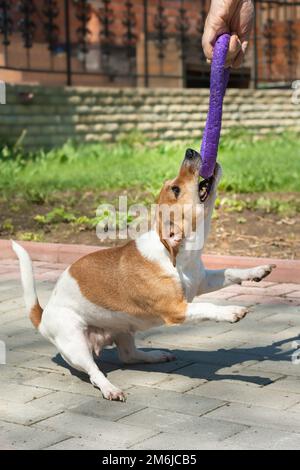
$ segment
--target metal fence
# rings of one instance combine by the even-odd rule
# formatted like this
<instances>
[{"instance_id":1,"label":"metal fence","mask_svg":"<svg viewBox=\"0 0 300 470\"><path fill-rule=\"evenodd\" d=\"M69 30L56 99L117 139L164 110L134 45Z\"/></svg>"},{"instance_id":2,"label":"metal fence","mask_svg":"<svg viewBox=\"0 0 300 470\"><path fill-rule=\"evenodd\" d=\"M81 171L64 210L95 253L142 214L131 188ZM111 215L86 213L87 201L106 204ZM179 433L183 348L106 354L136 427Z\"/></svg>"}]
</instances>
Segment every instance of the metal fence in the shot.
<instances>
[{"instance_id":1,"label":"metal fence","mask_svg":"<svg viewBox=\"0 0 300 470\"><path fill-rule=\"evenodd\" d=\"M89 84L103 86L160 86L195 87L209 86L209 67L206 63L201 44L204 23L209 6L209 0L135 0L129 1L113 0L0 0L0 74L9 73L12 80L38 81L56 84ZM300 3L290 0L255 0L255 25L247 60L243 68L232 73L230 86L290 86L291 82L299 77Z\"/></svg>"}]
</instances>

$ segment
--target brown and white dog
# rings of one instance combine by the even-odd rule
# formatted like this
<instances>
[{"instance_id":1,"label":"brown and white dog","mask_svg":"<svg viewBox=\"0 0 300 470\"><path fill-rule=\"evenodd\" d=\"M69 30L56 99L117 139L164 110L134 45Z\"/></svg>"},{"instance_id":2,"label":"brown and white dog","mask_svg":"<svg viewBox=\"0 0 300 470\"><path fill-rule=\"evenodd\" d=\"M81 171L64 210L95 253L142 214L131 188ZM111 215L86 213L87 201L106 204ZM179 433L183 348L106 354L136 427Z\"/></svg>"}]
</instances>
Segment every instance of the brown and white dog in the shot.
<instances>
[{"instance_id":1,"label":"brown and white dog","mask_svg":"<svg viewBox=\"0 0 300 470\"><path fill-rule=\"evenodd\" d=\"M63 272L44 311L40 307L36 293L31 261L27 252L13 241L13 248L19 258L26 305L31 321L41 334L55 345L65 360L73 367L88 374L92 384L99 388L106 399L124 401L124 393L109 382L95 363L93 354L99 355L102 348L115 343L121 360L126 363L152 363L174 360L173 354L158 350L147 352L136 349L134 338L136 332L160 325L197 324L204 320L237 322L247 314L247 308L238 306L222 306L211 303L191 303L195 296L214 291L232 284L239 284L245 280L259 281L269 274L274 266L268 265L247 269L206 270L201 260L201 248L190 250L187 245L187 230L191 232L199 215L201 219L197 231L204 231L204 239L208 235L218 182L221 176L221 168L217 164L209 194L204 203L198 176L201 158L198 152L188 149L176 179L165 183L159 195L156 228L123 246L95 252L81 258ZM184 221L172 219L168 233L163 236L164 222L159 208L163 205L171 207L175 205L191 207L190 226Z\"/></svg>"}]
</instances>

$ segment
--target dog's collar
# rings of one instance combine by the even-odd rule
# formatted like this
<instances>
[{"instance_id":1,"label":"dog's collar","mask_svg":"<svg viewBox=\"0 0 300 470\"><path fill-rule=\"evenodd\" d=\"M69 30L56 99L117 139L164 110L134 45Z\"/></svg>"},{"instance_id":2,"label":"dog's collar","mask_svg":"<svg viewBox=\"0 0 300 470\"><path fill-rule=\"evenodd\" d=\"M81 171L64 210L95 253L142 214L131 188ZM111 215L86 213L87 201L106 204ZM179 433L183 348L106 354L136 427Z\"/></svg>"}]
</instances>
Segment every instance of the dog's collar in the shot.
<instances>
[{"instance_id":1,"label":"dog's collar","mask_svg":"<svg viewBox=\"0 0 300 470\"><path fill-rule=\"evenodd\" d=\"M214 176L210 176L212 177L203 180L199 182L198 188L200 201L203 203L206 201L209 195L213 185L214 180Z\"/></svg>"}]
</instances>

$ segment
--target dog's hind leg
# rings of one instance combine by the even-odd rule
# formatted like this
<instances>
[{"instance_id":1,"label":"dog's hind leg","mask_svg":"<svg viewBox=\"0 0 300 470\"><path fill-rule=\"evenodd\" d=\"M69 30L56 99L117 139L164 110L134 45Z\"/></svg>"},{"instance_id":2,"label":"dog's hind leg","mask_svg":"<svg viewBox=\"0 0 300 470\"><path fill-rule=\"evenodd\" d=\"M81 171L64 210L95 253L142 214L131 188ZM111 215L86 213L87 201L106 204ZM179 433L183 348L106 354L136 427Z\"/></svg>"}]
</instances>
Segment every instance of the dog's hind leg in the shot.
<instances>
[{"instance_id":1,"label":"dog's hind leg","mask_svg":"<svg viewBox=\"0 0 300 470\"><path fill-rule=\"evenodd\" d=\"M132 334L128 333L120 333L115 337L115 341L118 351L119 357L122 362L130 364L139 363L151 363L168 362L176 359L174 355L169 352L160 350L154 350L146 352L136 348L134 338Z\"/></svg>"},{"instance_id":2,"label":"dog's hind leg","mask_svg":"<svg viewBox=\"0 0 300 470\"><path fill-rule=\"evenodd\" d=\"M215 291L234 284L240 284L244 281L252 281L259 282L271 273L276 266L269 264L247 269L237 269L209 270L205 270L205 277L201 285L199 294L202 294Z\"/></svg>"},{"instance_id":3,"label":"dog's hind leg","mask_svg":"<svg viewBox=\"0 0 300 470\"><path fill-rule=\"evenodd\" d=\"M104 397L105 398L110 400L125 401L125 396L123 392L110 383L103 373L99 369L94 360L92 351L83 327L73 316L73 311L60 310L61 315L56 328L55 335L52 336L52 341L56 346L63 357L69 365L78 370L87 373L92 384L100 389ZM64 322L64 328L59 328L59 323Z\"/></svg>"}]
</instances>

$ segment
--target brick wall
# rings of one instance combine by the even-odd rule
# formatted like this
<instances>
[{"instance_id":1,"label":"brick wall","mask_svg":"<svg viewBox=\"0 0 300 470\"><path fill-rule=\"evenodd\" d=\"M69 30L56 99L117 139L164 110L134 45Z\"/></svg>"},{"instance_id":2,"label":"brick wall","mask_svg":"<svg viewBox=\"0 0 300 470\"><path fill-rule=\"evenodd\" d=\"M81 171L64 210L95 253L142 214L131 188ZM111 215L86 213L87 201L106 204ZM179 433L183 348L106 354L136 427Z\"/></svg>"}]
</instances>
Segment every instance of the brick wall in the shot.
<instances>
[{"instance_id":1,"label":"brick wall","mask_svg":"<svg viewBox=\"0 0 300 470\"><path fill-rule=\"evenodd\" d=\"M200 137L206 119L209 91L205 89L192 90L168 89L129 89L85 88L65 88L7 85L7 105L0 105L0 142L15 142L25 128L27 133L23 143L28 147L34 147L60 145L69 138L81 141L114 141L122 135L138 130L153 140L189 140ZM291 90L245 90L229 89L225 99L223 118L223 132L235 126L242 126L253 130L259 134L271 132L282 132L287 129L300 131L300 107L291 103ZM28 92L33 94L32 100L24 104Z\"/></svg>"}]
</instances>

